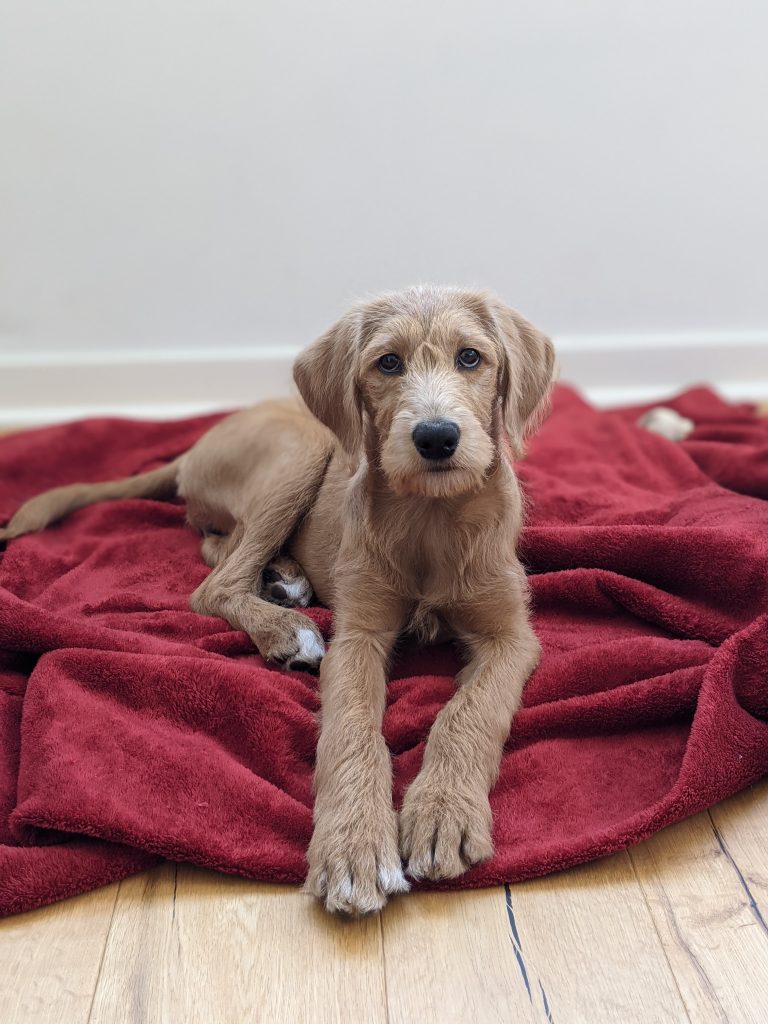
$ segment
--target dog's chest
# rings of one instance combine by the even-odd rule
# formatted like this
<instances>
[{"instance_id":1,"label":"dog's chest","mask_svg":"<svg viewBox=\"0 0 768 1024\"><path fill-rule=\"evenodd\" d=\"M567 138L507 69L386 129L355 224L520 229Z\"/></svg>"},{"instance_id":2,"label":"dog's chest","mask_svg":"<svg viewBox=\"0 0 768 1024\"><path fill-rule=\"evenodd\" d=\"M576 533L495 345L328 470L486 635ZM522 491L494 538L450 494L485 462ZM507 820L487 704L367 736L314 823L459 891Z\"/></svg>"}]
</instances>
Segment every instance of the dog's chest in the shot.
<instances>
[{"instance_id":1,"label":"dog's chest","mask_svg":"<svg viewBox=\"0 0 768 1024\"><path fill-rule=\"evenodd\" d=\"M450 627L445 616L424 602L418 602L406 624L404 632L414 636L422 643L430 643L441 642L448 639L452 634Z\"/></svg>"},{"instance_id":2,"label":"dog's chest","mask_svg":"<svg viewBox=\"0 0 768 1024\"><path fill-rule=\"evenodd\" d=\"M471 552L457 525L446 520L430 522L420 529L421 524L415 523L413 529L399 546L398 557L400 573L406 595L416 603L416 616L453 603L460 597L462 589L468 586L468 578L471 574Z\"/></svg>"},{"instance_id":3,"label":"dog's chest","mask_svg":"<svg viewBox=\"0 0 768 1024\"><path fill-rule=\"evenodd\" d=\"M452 632L448 624L453 609L469 597L473 584L471 567L467 565L464 553L435 540L412 550L404 574L404 587L407 596L413 603L406 631L415 636L423 643L439 642L447 638Z\"/></svg>"}]
</instances>

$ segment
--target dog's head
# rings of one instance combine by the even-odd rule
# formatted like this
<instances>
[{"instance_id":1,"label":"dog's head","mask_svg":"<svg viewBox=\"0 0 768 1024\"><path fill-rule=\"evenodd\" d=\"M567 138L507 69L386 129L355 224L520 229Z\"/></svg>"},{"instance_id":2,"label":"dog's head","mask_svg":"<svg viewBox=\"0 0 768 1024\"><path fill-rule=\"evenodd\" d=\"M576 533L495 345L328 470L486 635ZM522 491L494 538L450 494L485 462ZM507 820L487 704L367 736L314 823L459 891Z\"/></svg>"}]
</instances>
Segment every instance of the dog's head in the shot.
<instances>
[{"instance_id":1,"label":"dog's head","mask_svg":"<svg viewBox=\"0 0 768 1024\"><path fill-rule=\"evenodd\" d=\"M333 432L347 451L353 454L366 446L397 493L437 497L455 495L477 489L485 479L508 435L516 455L521 453L526 434L544 404L552 382L554 354L550 340L524 318L490 294L465 290L424 287L386 295L355 307L296 359L293 377L310 411Z\"/></svg>"}]
</instances>

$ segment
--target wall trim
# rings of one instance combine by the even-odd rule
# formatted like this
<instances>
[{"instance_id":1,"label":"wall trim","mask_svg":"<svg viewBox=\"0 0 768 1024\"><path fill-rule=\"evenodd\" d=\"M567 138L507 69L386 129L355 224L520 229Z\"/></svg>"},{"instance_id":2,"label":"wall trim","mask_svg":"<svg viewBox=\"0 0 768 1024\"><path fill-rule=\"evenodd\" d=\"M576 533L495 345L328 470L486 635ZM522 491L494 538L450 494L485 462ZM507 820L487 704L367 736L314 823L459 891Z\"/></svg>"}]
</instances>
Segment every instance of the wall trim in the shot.
<instances>
[{"instance_id":1,"label":"wall trim","mask_svg":"<svg viewBox=\"0 0 768 1024\"><path fill-rule=\"evenodd\" d=\"M231 347L212 349L178 349L0 353L0 427L36 425L100 415L164 419L239 407L267 397L288 394L291 389L291 364L299 348L267 346ZM582 389L593 403L604 406L655 401L693 384L712 383L722 395L733 400L768 399L768 331L636 334L610 334L556 337L561 379Z\"/></svg>"}]
</instances>

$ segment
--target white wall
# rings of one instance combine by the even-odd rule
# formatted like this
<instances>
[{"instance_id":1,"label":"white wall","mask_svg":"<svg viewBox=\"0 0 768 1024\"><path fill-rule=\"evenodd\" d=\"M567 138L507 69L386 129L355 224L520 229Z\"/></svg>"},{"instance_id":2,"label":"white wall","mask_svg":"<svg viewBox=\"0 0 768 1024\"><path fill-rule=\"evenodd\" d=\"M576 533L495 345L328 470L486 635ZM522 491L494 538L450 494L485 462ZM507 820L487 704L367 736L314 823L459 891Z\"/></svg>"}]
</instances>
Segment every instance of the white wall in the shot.
<instances>
[{"instance_id":1,"label":"white wall","mask_svg":"<svg viewBox=\"0 0 768 1024\"><path fill-rule=\"evenodd\" d=\"M645 3L610 0L373 0L1 0L0 26L0 407L12 418L59 382L58 406L125 405L116 368L143 360L191 366L188 389L172 371L157 386L175 389L148 404L240 401L262 393L263 379L212 382L198 369L221 346L235 367L272 363L312 339L359 294L423 280L490 285L553 334L583 384L602 363L581 351L653 348L658 355L631 370L632 384L673 385L696 365L702 336L721 351L734 336L743 350L737 370L768 380L768 260L767 5L761 0L651 0ZM660 356L670 344L695 355L670 376ZM622 386L623 364L614 359L606 386ZM98 358L113 368L89 377ZM721 363L738 384L731 359Z\"/></svg>"}]
</instances>

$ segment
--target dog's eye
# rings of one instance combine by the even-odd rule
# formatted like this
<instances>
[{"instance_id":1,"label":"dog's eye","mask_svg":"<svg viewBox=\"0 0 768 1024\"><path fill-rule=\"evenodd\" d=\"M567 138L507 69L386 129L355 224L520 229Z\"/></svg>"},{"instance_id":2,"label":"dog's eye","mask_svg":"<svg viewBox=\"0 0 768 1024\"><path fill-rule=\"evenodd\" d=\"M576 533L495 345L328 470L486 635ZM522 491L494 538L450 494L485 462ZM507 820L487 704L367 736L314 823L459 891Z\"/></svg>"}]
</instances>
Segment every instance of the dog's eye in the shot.
<instances>
[{"instance_id":1,"label":"dog's eye","mask_svg":"<svg viewBox=\"0 0 768 1024\"><path fill-rule=\"evenodd\" d=\"M467 348L460 351L458 355L458 364L462 367L468 369L474 369L481 363L481 357L478 351L471 348Z\"/></svg>"},{"instance_id":2,"label":"dog's eye","mask_svg":"<svg viewBox=\"0 0 768 1024\"><path fill-rule=\"evenodd\" d=\"M272 569L268 569L263 572L262 580L266 584L283 582L283 577L276 571Z\"/></svg>"},{"instance_id":3,"label":"dog's eye","mask_svg":"<svg viewBox=\"0 0 768 1024\"><path fill-rule=\"evenodd\" d=\"M378 364L379 369L384 373L390 375L399 373L402 369L402 361L395 353L389 353L384 355L379 359Z\"/></svg>"}]
</instances>

